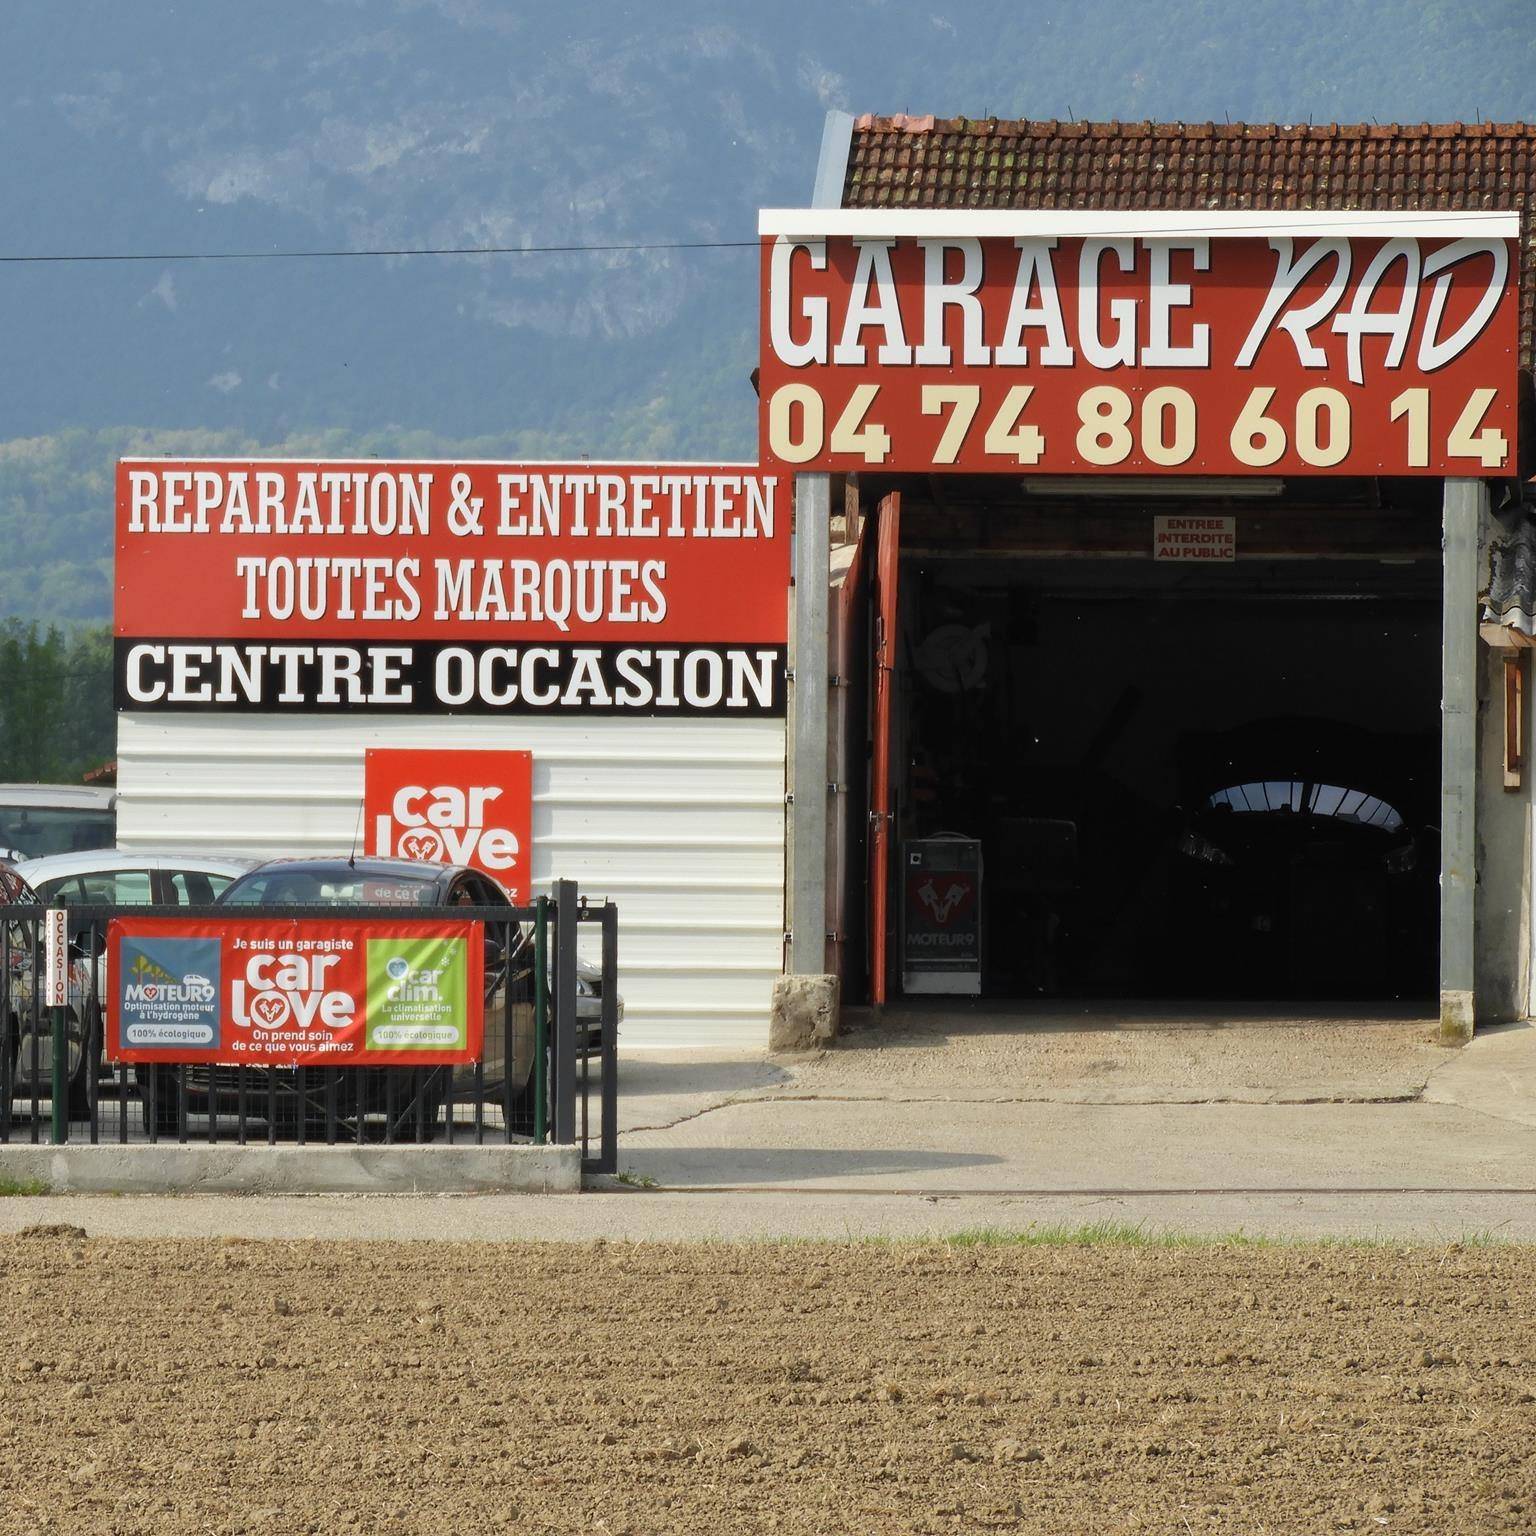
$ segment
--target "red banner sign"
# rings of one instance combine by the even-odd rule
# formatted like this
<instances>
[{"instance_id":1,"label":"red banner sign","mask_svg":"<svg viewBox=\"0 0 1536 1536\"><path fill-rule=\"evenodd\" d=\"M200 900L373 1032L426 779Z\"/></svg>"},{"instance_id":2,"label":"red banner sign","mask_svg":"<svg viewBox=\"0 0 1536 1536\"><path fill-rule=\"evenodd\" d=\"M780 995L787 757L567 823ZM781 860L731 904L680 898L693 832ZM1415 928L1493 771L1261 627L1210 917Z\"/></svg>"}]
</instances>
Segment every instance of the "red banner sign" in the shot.
<instances>
[{"instance_id":1,"label":"red banner sign","mask_svg":"<svg viewBox=\"0 0 1536 1536\"><path fill-rule=\"evenodd\" d=\"M200 710L647 714L782 714L790 534L780 478L744 466L125 460L117 468L116 628L119 708Z\"/></svg>"},{"instance_id":2,"label":"red banner sign","mask_svg":"<svg viewBox=\"0 0 1536 1536\"><path fill-rule=\"evenodd\" d=\"M355 918L289 920L234 916L217 923L155 918L113 919L108 930L110 989L104 1048L109 1061L206 1063L277 1066L436 1065L476 1062L482 1054L484 1022L484 953L479 926L465 922L392 923L386 919Z\"/></svg>"},{"instance_id":3,"label":"red banner sign","mask_svg":"<svg viewBox=\"0 0 1536 1536\"><path fill-rule=\"evenodd\" d=\"M1331 232L1313 237L1107 236L1078 238L944 235L941 214L930 238L887 233L816 238L779 234L763 240L760 439L763 464L833 471L1226 475L1495 475L1515 472L1518 296L1514 241L1501 238L1391 238Z\"/></svg>"},{"instance_id":4,"label":"red banner sign","mask_svg":"<svg viewBox=\"0 0 1536 1536\"><path fill-rule=\"evenodd\" d=\"M532 834L532 758L529 752L484 750L368 749L365 755L365 846L370 854L474 867L498 882L515 904L529 901Z\"/></svg>"}]
</instances>

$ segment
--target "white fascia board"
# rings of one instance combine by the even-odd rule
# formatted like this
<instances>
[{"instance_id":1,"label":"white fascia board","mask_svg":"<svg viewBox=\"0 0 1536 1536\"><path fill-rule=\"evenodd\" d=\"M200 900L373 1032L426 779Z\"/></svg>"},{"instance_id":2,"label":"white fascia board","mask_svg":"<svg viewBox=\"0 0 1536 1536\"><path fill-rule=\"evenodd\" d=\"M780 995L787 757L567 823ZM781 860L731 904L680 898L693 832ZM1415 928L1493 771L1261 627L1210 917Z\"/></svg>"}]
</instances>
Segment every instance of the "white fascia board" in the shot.
<instances>
[{"instance_id":1,"label":"white fascia board","mask_svg":"<svg viewBox=\"0 0 1536 1536\"><path fill-rule=\"evenodd\" d=\"M1251 210L1068 210L879 208L875 209L766 209L759 212L759 236L804 239L828 237L875 238L1016 238L1021 236L1175 238L1233 238L1322 237L1519 239L1520 219L1515 211L1426 210L1422 211L1338 210L1259 211Z\"/></svg>"},{"instance_id":2,"label":"white fascia board","mask_svg":"<svg viewBox=\"0 0 1536 1536\"><path fill-rule=\"evenodd\" d=\"M169 453L158 455L122 455L117 463L159 465L167 462L205 465L212 464L335 465L371 465L382 471L401 465L432 467L494 467L508 470L557 468L581 471L588 469L630 470L642 475L657 471L718 469L757 472L763 469L759 461L725 460L680 460L652 461L575 458L558 459L499 458L495 459L388 457L337 454L323 458L262 455L258 454L182 455Z\"/></svg>"}]
</instances>

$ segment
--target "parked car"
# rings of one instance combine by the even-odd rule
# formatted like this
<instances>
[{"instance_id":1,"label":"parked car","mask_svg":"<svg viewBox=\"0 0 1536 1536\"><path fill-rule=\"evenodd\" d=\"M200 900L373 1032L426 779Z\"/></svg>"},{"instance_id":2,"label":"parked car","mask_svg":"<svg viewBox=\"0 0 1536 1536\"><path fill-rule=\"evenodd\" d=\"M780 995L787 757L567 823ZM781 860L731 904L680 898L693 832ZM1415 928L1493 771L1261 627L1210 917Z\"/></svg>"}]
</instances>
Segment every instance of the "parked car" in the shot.
<instances>
[{"instance_id":1,"label":"parked car","mask_svg":"<svg viewBox=\"0 0 1536 1536\"><path fill-rule=\"evenodd\" d=\"M412 860L365 859L351 860L338 857L318 860L273 860L249 871L249 876L219 898L221 904L356 906L397 904L431 906L469 904L476 891L486 899L478 904L502 906L510 905L502 887L476 871ZM583 1054L596 1053L600 1046L603 981L601 967L581 957L577 967L578 1048ZM622 1023L624 1007L622 996L616 1000L616 1020Z\"/></svg>"},{"instance_id":2,"label":"parked car","mask_svg":"<svg viewBox=\"0 0 1536 1536\"><path fill-rule=\"evenodd\" d=\"M110 847L116 840L116 790L104 787L30 783L26 784L0 784L0 857L13 862L76 851Z\"/></svg>"},{"instance_id":3,"label":"parked car","mask_svg":"<svg viewBox=\"0 0 1536 1536\"><path fill-rule=\"evenodd\" d=\"M498 1094L509 1116L524 1107L532 1087L534 1058L531 937L510 916L510 901L500 886L477 870L405 859L337 858L274 859L249 870L224 890L217 903L230 909L274 907L346 908L391 907L448 908L466 906L509 909L507 929L486 931L484 1049L479 1082L486 1095ZM396 1137L410 1137L420 1125L430 1139L446 1104L476 1091L477 1071L470 1065L409 1070L409 1086L397 1070L392 1080L384 1069L360 1069L343 1074L336 1091L338 1119L358 1125L371 1117L391 1115ZM145 1122L158 1136L177 1135L182 1113L239 1113L240 1068L192 1064L180 1072L173 1066L137 1067ZM247 1104L253 1118L262 1118L272 1088L278 1117L285 1123L303 1120L307 1135L324 1135L330 1104L323 1069L306 1075L302 1097L297 1068L246 1068Z\"/></svg>"},{"instance_id":4,"label":"parked car","mask_svg":"<svg viewBox=\"0 0 1536 1536\"><path fill-rule=\"evenodd\" d=\"M130 851L102 848L18 861L8 870L16 883L10 899L44 907L211 905L223 890L254 864L250 859L175 852ZM48 1097L52 1082L52 1029L46 1013L36 1014L40 1027L34 1040L32 953L18 924L8 945L12 978L8 990L13 1098ZM83 1118L90 1112L84 1049L91 1023L100 1023L100 1000L107 995L106 954L99 944L75 951L71 961L66 1028L70 1118ZM97 949L94 986L87 952ZM71 939L78 942L83 923L71 923Z\"/></svg>"},{"instance_id":5,"label":"parked car","mask_svg":"<svg viewBox=\"0 0 1536 1536\"><path fill-rule=\"evenodd\" d=\"M253 867L255 860L233 856L196 854L183 851L122 850L101 848L17 861L12 867L45 906L118 905L211 906L230 884Z\"/></svg>"}]
</instances>

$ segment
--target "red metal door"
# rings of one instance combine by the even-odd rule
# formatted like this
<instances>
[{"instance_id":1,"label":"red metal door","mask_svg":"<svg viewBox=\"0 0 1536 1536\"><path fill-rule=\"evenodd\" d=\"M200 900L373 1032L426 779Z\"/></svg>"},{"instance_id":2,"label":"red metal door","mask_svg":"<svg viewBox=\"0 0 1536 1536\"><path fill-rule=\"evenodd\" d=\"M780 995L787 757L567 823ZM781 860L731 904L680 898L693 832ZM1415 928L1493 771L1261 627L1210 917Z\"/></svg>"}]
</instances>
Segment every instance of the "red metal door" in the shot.
<instances>
[{"instance_id":1,"label":"red metal door","mask_svg":"<svg viewBox=\"0 0 1536 1536\"><path fill-rule=\"evenodd\" d=\"M880 501L877 516L875 632L870 807L870 980L872 1004L881 1005L887 998L887 954L892 824L890 770L892 715L892 686L896 666L900 527L900 495L892 492Z\"/></svg>"},{"instance_id":2,"label":"red metal door","mask_svg":"<svg viewBox=\"0 0 1536 1536\"><path fill-rule=\"evenodd\" d=\"M845 998L863 995L867 982L868 864L867 837L870 707L870 570L875 540L874 518L862 517L854 544L832 549L831 558L834 591L831 670L838 683L831 691L829 723L833 753L832 776L842 788L832 799L831 921L830 966L840 977Z\"/></svg>"}]
</instances>

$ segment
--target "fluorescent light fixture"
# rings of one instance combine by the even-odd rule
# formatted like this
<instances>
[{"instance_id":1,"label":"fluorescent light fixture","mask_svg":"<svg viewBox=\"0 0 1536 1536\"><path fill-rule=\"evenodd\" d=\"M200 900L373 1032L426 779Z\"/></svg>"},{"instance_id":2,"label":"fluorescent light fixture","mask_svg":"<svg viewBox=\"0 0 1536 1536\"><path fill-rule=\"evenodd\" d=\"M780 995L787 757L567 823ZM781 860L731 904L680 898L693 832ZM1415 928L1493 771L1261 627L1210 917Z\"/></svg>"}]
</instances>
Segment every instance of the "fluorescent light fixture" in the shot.
<instances>
[{"instance_id":1,"label":"fluorescent light fixture","mask_svg":"<svg viewBox=\"0 0 1536 1536\"><path fill-rule=\"evenodd\" d=\"M1164 500L1250 498L1273 498L1283 494L1286 482L1278 478L1236 476L1171 477L1155 476L1087 476L1039 475L1019 480L1021 487L1028 494L1089 497L1129 497Z\"/></svg>"}]
</instances>

